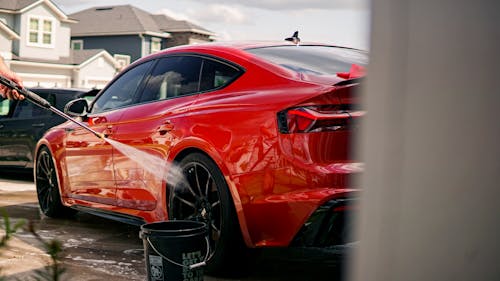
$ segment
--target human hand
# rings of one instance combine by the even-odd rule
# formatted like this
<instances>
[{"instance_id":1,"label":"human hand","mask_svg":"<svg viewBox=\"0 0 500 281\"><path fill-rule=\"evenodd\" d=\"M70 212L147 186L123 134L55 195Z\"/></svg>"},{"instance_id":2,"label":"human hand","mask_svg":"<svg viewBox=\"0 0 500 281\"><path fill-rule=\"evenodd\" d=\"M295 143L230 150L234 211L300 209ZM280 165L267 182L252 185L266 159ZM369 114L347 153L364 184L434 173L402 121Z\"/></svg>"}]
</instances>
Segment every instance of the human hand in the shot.
<instances>
[{"instance_id":1,"label":"human hand","mask_svg":"<svg viewBox=\"0 0 500 281\"><path fill-rule=\"evenodd\" d=\"M23 88L22 81L18 75L10 70L4 63L0 63L0 75L1 75L9 79L15 83L20 87ZM17 91L13 90L8 87L4 85L0 85L0 95L4 98L15 100L23 100L25 97Z\"/></svg>"}]
</instances>

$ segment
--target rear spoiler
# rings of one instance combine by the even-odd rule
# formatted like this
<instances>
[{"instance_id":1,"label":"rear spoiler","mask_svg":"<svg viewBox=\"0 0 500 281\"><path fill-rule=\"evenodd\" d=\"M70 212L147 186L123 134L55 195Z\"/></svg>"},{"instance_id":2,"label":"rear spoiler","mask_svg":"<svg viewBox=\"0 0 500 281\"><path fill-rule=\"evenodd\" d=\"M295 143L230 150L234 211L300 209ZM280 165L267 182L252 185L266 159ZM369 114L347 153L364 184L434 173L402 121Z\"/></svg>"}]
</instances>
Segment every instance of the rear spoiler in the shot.
<instances>
[{"instance_id":1,"label":"rear spoiler","mask_svg":"<svg viewBox=\"0 0 500 281\"><path fill-rule=\"evenodd\" d=\"M347 79L339 82L333 85L336 86L344 86L359 83L364 80L364 77L361 77L357 78Z\"/></svg>"},{"instance_id":2,"label":"rear spoiler","mask_svg":"<svg viewBox=\"0 0 500 281\"><path fill-rule=\"evenodd\" d=\"M333 85L336 86L342 86L349 85L361 82L361 80L365 77L366 73L366 71L365 67L360 65L354 64L352 64L350 68L349 72L341 72L337 73L338 77L346 79L335 84Z\"/></svg>"}]
</instances>

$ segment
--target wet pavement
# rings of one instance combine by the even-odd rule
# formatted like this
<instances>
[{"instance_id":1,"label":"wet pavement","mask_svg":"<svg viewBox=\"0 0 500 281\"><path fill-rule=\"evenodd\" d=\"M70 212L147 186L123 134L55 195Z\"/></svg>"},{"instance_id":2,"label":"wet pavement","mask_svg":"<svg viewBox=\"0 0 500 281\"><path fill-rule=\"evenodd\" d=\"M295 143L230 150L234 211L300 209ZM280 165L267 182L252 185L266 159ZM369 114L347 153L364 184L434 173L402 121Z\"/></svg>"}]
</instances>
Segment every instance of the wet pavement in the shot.
<instances>
[{"instance_id":1,"label":"wet pavement","mask_svg":"<svg viewBox=\"0 0 500 281\"><path fill-rule=\"evenodd\" d=\"M0 177L0 207L7 211L13 223L22 219L32 221L38 234L46 241L56 239L63 244L62 265L66 270L61 280L87 281L96 280L119 281L117 280L146 280L146 272L144 262L142 241L138 237L139 227L129 225L79 212L76 216L69 219L54 219L43 216L39 212L33 180L31 174L14 172L1 172ZM270 280L342 280L341 259L334 251L317 249L267 249L259 250L247 274L231 278L218 278L205 274L205 281L218 280ZM45 252L42 244L26 229L15 234L8 247L0 250L0 261L1 275L8 280L32 280L38 270L42 270L51 263L49 257ZM0 219L1 224L0 232L3 238L3 219Z\"/></svg>"}]
</instances>

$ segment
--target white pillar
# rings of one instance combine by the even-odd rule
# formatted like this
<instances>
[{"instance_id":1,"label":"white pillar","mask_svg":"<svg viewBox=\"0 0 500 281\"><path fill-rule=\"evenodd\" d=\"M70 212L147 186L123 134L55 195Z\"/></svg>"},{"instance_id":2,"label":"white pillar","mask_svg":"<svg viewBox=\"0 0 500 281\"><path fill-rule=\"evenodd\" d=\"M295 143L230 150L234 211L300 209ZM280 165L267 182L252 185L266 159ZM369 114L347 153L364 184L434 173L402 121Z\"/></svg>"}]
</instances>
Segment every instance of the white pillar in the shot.
<instances>
[{"instance_id":1,"label":"white pillar","mask_svg":"<svg viewBox=\"0 0 500 281\"><path fill-rule=\"evenodd\" d=\"M500 280L500 25L500 2L493 0L447 0L429 1L391 0L373 0L371 55L367 84L364 93L368 115L361 140L362 155L366 161L366 173L363 180L364 188L358 231L361 241L349 280L359 281Z\"/></svg>"},{"instance_id":2,"label":"white pillar","mask_svg":"<svg viewBox=\"0 0 500 281\"><path fill-rule=\"evenodd\" d=\"M72 83L71 87L78 88L80 88L84 86L81 84L80 69L76 68L72 70Z\"/></svg>"}]
</instances>

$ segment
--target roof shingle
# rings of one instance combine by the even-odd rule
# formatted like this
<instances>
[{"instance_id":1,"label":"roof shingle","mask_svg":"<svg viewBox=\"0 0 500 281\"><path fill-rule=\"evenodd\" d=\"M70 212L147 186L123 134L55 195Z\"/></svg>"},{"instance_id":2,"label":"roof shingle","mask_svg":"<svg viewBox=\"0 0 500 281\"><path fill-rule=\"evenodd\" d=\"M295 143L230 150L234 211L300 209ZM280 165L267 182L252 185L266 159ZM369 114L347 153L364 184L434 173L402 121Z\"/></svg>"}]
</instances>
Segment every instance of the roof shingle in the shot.
<instances>
[{"instance_id":1,"label":"roof shingle","mask_svg":"<svg viewBox=\"0 0 500 281\"><path fill-rule=\"evenodd\" d=\"M85 49L83 50L71 50L70 56L66 57L62 57L58 60L49 60L39 59L25 58L21 58L13 54L13 60L19 60L28 62L45 63L53 64L72 65L79 65L85 62L96 55L106 50L103 49Z\"/></svg>"},{"instance_id":2,"label":"roof shingle","mask_svg":"<svg viewBox=\"0 0 500 281\"><path fill-rule=\"evenodd\" d=\"M172 18L162 14L151 15L156 22L159 28L167 32L200 32L207 35L214 35L214 33L202 27L185 20L176 20Z\"/></svg>"},{"instance_id":3,"label":"roof shingle","mask_svg":"<svg viewBox=\"0 0 500 281\"><path fill-rule=\"evenodd\" d=\"M3 0L1 1L0 2L0 9L15 11L18 11L38 1L39 0Z\"/></svg>"},{"instance_id":4,"label":"roof shingle","mask_svg":"<svg viewBox=\"0 0 500 281\"><path fill-rule=\"evenodd\" d=\"M94 7L70 15L70 17L79 21L79 22L72 25L72 36L106 35L117 34L127 34L136 33L155 32L159 33L187 31L203 33L207 35L213 35L213 33L201 27L186 21L178 21L165 15L153 15L143 10L130 5L121 5L119 6L112 6Z\"/></svg>"}]
</instances>

